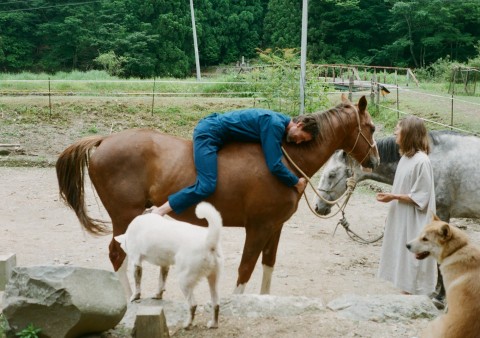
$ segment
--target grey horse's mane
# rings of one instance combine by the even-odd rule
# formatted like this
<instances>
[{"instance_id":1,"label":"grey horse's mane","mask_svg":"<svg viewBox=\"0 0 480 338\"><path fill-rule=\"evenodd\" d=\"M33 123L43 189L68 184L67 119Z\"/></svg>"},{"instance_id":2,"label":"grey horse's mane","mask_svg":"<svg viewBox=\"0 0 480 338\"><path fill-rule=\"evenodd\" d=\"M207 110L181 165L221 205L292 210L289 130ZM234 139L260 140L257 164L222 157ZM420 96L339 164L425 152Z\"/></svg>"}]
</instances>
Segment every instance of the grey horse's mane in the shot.
<instances>
[{"instance_id":1,"label":"grey horse's mane","mask_svg":"<svg viewBox=\"0 0 480 338\"><path fill-rule=\"evenodd\" d=\"M398 162L401 157L399 152L399 148L395 141L395 137L391 136L380 139L377 141L377 145L380 157L383 163L387 163ZM444 135L452 135L462 137L467 135L459 133L455 131L447 130L443 130L439 131L429 131L430 146L433 148L443 142L442 140Z\"/></svg>"},{"instance_id":2,"label":"grey horse's mane","mask_svg":"<svg viewBox=\"0 0 480 338\"><path fill-rule=\"evenodd\" d=\"M440 131L433 131L429 132L429 134L431 142L431 146L433 147L441 143L442 136L446 135L450 135L462 137L469 136L456 131L448 130L442 130Z\"/></svg>"},{"instance_id":3,"label":"grey horse's mane","mask_svg":"<svg viewBox=\"0 0 480 338\"><path fill-rule=\"evenodd\" d=\"M399 147L396 143L395 138L396 137L390 136L377 140L377 146L380 157L382 163L387 163L398 162L401 157L399 151Z\"/></svg>"}]
</instances>

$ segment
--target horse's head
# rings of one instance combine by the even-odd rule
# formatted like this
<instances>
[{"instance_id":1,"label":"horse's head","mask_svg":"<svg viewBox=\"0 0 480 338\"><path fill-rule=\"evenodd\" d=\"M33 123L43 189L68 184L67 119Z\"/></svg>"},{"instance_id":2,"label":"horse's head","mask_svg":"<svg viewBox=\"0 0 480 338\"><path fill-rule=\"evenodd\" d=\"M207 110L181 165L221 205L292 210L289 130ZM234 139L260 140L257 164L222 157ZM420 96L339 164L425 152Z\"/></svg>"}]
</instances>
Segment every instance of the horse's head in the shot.
<instances>
[{"instance_id":1,"label":"horse's head","mask_svg":"<svg viewBox=\"0 0 480 338\"><path fill-rule=\"evenodd\" d=\"M351 177L353 174L350 161L352 161L344 150L337 150L325 165L317 189L321 198L317 196L315 198L315 209L318 214L327 215L331 212L331 205L323 200L333 201L339 198L347 189L347 178Z\"/></svg>"},{"instance_id":2,"label":"horse's head","mask_svg":"<svg viewBox=\"0 0 480 338\"><path fill-rule=\"evenodd\" d=\"M342 96L344 110L350 110L350 114L354 115L355 126L347 136L343 149L364 167L373 169L377 167L380 162L380 159L374 136L375 127L372 121L372 119L367 109L367 101L364 95L359 100L357 104L351 104L349 100L343 94Z\"/></svg>"}]
</instances>

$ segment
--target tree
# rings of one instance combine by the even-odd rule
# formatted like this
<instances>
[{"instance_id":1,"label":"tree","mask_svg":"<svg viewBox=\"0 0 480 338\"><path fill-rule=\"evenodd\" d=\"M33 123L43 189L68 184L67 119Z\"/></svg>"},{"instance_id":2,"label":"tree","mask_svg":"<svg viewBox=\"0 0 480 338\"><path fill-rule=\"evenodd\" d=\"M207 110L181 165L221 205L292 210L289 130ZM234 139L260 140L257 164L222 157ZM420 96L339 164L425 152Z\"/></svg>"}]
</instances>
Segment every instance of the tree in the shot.
<instances>
[{"instance_id":1,"label":"tree","mask_svg":"<svg viewBox=\"0 0 480 338\"><path fill-rule=\"evenodd\" d=\"M302 7L301 1L289 0L271 0L268 4L267 12L265 16L264 39L266 46L277 48L292 48L300 46L301 29Z\"/></svg>"}]
</instances>

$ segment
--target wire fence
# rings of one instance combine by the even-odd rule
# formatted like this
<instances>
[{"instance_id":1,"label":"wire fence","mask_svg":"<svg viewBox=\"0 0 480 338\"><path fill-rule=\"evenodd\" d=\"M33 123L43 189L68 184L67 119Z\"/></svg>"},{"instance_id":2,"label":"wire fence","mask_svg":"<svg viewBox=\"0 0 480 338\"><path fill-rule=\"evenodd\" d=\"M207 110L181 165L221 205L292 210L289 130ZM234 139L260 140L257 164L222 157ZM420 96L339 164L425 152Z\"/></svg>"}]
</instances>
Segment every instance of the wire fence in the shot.
<instances>
[{"instance_id":1,"label":"wire fence","mask_svg":"<svg viewBox=\"0 0 480 338\"><path fill-rule=\"evenodd\" d=\"M143 80L59 80L46 79L42 80L0 80L0 97L44 97L48 102L50 114L56 99L68 97L87 97L95 99L122 98L141 98L146 102L150 100L150 107L152 114L159 99L168 98L190 99L195 98L207 98L227 100L232 99L242 99L251 100L251 105L271 108L271 102L266 101L264 92L258 90L259 84L239 81L204 81L160 80L155 79ZM316 81L324 85L325 90L318 92L306 91L306 101L320 100L326 95L334 102L342 92L347 93L351 101L356 101L362 94L370 98L370 111L373 103L377 113L396 114L397 118L404 115L415 114L437 128L449 129L475 135L480 134L480 98L476 96L467 96L456 94L453 90L449 95L430 92L417 86L399 86L396 75L388 79L394 83L374 81L377 77L373 74L370 80L359 80L351 75L339 78L325 76L327 72L316 74ZM279 91L268 96L277 98L276 108L282 111L282 97L293 94ZM383 72L380 77L387 80L388 74ZM365 79L367 75L359 77Z\"/></svg>"}]
</instances>

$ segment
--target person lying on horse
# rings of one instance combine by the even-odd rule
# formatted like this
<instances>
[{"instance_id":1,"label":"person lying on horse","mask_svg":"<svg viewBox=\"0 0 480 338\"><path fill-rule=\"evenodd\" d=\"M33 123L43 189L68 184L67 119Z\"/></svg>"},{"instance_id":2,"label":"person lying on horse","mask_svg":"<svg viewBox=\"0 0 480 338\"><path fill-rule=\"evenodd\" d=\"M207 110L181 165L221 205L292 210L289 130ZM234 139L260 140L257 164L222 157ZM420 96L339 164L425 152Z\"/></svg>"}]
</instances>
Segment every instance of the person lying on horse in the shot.
<instances>
[{"instance_id":1,"label":"person lying on horse","mask_svg":"<svg viewBox=\"0 0 480 338\"><path fill-rule=\"evenodd\" d=\"M318 135L318 128L316 120L312 116L304 115L293 118L270 110L260 109L245 109L222 114L214 113L200 120L193 133L193 144L194 160L197 176L195 183L169 196L168 201L159 207L152 207L152 212L163 215L173 211L178 214L208 197L215 191L217 180L217 153L226 142L257 142L261 143L264 156L269 170L282 182L288 186L293 187L300 193L304 191L306 184L306 180L298 177L283 164L281 147L284 136L287 142L300 143L310 141Z\"/></svg>"}]
</instances>

